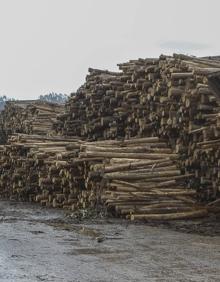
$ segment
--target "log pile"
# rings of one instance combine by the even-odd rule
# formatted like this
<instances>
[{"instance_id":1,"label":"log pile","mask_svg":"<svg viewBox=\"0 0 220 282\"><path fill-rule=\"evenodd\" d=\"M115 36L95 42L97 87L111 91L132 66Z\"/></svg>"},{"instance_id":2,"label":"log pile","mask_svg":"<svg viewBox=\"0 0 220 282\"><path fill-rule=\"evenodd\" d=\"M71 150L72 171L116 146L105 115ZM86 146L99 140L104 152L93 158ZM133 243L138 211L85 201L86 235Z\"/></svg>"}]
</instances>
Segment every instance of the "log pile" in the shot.
<instances>
[{"instance_id":1,"label":"log pile","mask_svg":"<svg viewBox=\"0 0 220 282\"><path fill-rule=\"evenodd\" d=\"M175 54L171 57L162 55L159 59L144 59L132 60L119 66L120 72L112 72L90 69L85 83L76 93L72 95L67 104L65 114L59 115L54 127L57 134L83 137L89 140L126 139L133 137L142 137L157 136L165 139L181 157L180 166L187 172L197 172L201 169L197 161L198 157L193 157L197 143L209 140L210 136L210 126L215 124L214 119L220 111L220 98L216 83L210 83L210 76L220 71L220 61L214 58L198 58ZM202 199L210 200L216 198L220 190L208 176L209 183L208 194L203 187L206 182L198 175L191 185L201 191L200 195Z\"/></svg>"},{"instance_id":2,"label":"log pile","mask_svg":"<svg viewBox=\"0 0 220 282\"><path fill-rule=\"evenodd\" d=\"M99 164L90 165L90 172L88 173L87 188L90 192L88 199L96 198L96 202L101 202L113 213L127 218L133 220L139 219L150 220L159 220L186 219L205 216L208 210L203 206L197 204L196 197L196 190L186 188L194 174L182 174L176 163L178 155L173 153L166 143L161 141L156 137L149 138L132 139L123 141L100 141L81 144L80 158L104 158L103 162Z\"/></svg>"},{"instance_id":3,"label":"log pile","mask_svg":"<svg viewBox=\"0 0 220 282\"><path fill-rule=\"evenodd\" d=\"M206 84L201 86L200 84L197 85L198 91L201 95L201 101L206 101L206 112L205 110L194 118L194 129L187 131L188 135L185 144L185 158L182 163L182 167L184 167L186 172L195 172L195 178L192 185L197 188L197 194L202 201L209 201L212 207L212 201L216 204L220 203L215 201L220 195L219 167L220 161L220 153L218 147L220 143L220 125L219 120L220 112L219 108L220 90L220 85L219 72L217 66L219 66L219 61L214 62L215 68L210 70L210 68L204 72L204 69L195 70L195 72L203 73L203 80ZM210 66L212 66L213 62L210 62ZM201 103L197 99L196 103Z\"/></svg>"},{"instance_id":4,"label":"log pile","mask_svg":"<svg viewBox=\"0 0 220 282\"><path fill-rule=\"evenodd\" d=\"M196 189L187 189L187 184L193 176L192 174L182 175L181 171L176 164L177 157L167 145L156 137L133 139L121 141L107 141L87 142L72 138L56 137L47 137L39 135L31 135L18 134L11 136L7 145L1 146L0 151L1 172L0 181L0 198L37 202L44 206L74 210L81 208L104 206L116 215L131 219L162 220L199 217L207 215L207 209L196 204Z\"/></svg>"},{"instance_id":5,"label":"log pile","mask_svg":"<svg viewBox=\"0 0 220 282\"><path fill-rule=\"evenodd\" d=\"M2 114L2 127L7 136L13 133L25 133L34 135L17 134L12 136L7 144L0 148L1 173L0 180L0 193L1 197L27 200L37 202L49 207L67 208L72 210L103 205L109 210L117 215L132 219L171 219L204 216L208 210L198 204L198 198L202 201L211 201L210 208L219 206L220 184L220 152L218 148L220 143L220 61L213 58L198 58L181 55L175 55L171 57L161 55L159 59L138 59L119 65L120 72L113 72L90 69L85 84L66 102L65 113L63 106L31 101L9 102ZM57 136L45 137L55 132Z\"/></svg>"},{"instance_id":6,"label":"log pile","mask_svg":"<svg viewBox=\"0 0 220 282\"><path fill-rule=\"evenodd\" d=\"M209 124L205 126L199 131L194 133L194 141L190 141L189 153L188 158L184 162L185 167L187 172L194 171L195 173L194 186L197 187L197 191L198 195L202 200L207 201L215 201L215 199L219 197L220 191L220 152L219 148L220 144L220 114L214 114L207 117Z\"/></svg>"},{"instance_id":7,"label":"log pile","mask_svg":"<svg viewBox=\"0 0 220 282\"><path fill-rule=\"evenodd\" d=\"M61 114L64 110L64 105L57 104L38 100L25 100L23 101L10 101L6 102L5 109L0 113L1 123L1 130L4 134L6 140L9 135L16 133L35 134L46 135L52 132L52 128L58 114Z\"/></svg>"},{"instance_id":8,"label":"log pile","mask_svg":"<svg viewBox=\"0 0 220 282\"><path fill-rule=\"evenodd\" d=\"M0 149L0 198L22 201L37 202L46 207L63 208L73 210L80 208L85 208L89 206L94 207L97 205L95 190L91 193L87 188L91 186L85 181L88 181L89 168L95 163L97 164L103 161L104 158L78 158L82 141L76 138L69 138L58 136L50 136L35 135L18 134L10 136L7 145L2 145Z\"/></svg>"},{"instance_id":9,"label":"log pile","mask_svg":"<svg viewBox=\"0 0 220 282\"><path fill-rule=\"evenodd\" d=\"M0 190L0 194L2 198L27 201L36 202L40 202L42 205L58 207L57 206L61 207L69 205L71 206L73 194L69 184L73 185L73 183L67 183L65 176L62 175L62 171L59 164L64 165L66 158L70 159L78 154L80 146L80 141L76 139L68 139L60 137L47 137L39 135L28 135L18 134L10 137L8 144L1 147L0 158L1 163ZM75 172L71 174L74 179L77 173ZM60 157L62 161L58 161Z\"/></svg>"},{"instance_id":10,"label":"log pile","mask_svg":"<svg viewBox=\"0 0 220 282\"><path fill-rule=\"evenodd\" d=\"M178 131L183 130L188 133L198 128L198 125L204 121L203 115L218 112L219 108L219 104L214 93L207 84L207 75L212 71L219 70L220 64L212 60L192 58L176 55L173 57L168 57L162 56L158 59L145 59L133 60L123 64L118 64L121 72L115 73L93 69L89 69L89 74L86 78L86 83L80 87L78 91L72 95L66 105L66 111L64 115L60 115L55 126L57 132L64 135L83 136L91 140L101 140L123 138L127 139L134 136L147 136L154 135L167 136L171 141L175 136L175 141L179 136ZM217 64L219 68L215 67L210 68L210 64Z\"/></svg>"},{"instance_id":11,"label":"log pile","mask_svg":"<svg viewBox=\"0 0 220 282\"><path fill-rule=\"evenodd\" d=\"M122 101L122 97L115 97L115 93L122 91L124 82L121 79L121 74L114 72L104 71L93 69L89 69L90 75L86 77L87 82L78 90L77 94L73 93L66 105L67 112L63 115L59 115L57 122L54 127L56 132L62 135L67 135L85 137L90 140L105 139L112 139L117 137L124 136L124 118L128 113L128 109L122 109L122 112L117 113L121 109L117 109Z\"/></svg>"}]
</instances>

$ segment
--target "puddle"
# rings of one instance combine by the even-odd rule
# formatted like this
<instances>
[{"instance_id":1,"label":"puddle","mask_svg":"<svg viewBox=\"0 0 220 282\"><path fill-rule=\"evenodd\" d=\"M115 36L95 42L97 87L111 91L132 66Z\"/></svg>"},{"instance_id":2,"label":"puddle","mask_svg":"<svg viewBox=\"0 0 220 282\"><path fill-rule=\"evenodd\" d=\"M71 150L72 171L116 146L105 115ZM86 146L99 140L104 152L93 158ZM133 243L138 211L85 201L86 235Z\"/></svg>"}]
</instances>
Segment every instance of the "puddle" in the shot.
<instances>
[{"instance_id":1,"label":"puddle","mask_svg":"<svg viewBox=\"0 0 220 282\"><path fill-rule=\"evenodd\" d=\"M74 249L66 253L68 255L91 255L108 254L113 254L117 255L121 253L130 253L126 250L113 250L105 248L76 248L78 249Z\"/></svg>"},{"instance_id":2,"label":"puddle","mask_svg":"<svg viewBox=\"0 0 220 282\"><path fill-rule=\"evenodd\" d=\"M31 233L35 235L42 234L46 233L42 231L28 231Z\"/></svg>"}]
</instances>

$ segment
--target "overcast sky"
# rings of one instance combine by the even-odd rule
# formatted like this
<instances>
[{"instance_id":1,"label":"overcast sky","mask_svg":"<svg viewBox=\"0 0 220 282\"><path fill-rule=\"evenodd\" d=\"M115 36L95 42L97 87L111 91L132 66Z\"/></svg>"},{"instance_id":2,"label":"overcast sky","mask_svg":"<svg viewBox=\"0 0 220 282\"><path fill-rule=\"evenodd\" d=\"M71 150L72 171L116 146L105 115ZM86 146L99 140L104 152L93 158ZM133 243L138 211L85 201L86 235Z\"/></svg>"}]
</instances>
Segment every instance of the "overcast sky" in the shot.
<instances>
[{"instance_id":1,"label":"overcast sky","mask_svg":"<svg viewBox=\"0 0 220 282\"><path fill-rule=\"evenodd\" d=\"M21 99L31 99L50 92L69 93L76 90L84 81L88 67L101 68L113 70L117 69L116 64L130 59L151 57L178 52L200 56L207 55L220 55L220 40L219 36L220 20L220 0L214 0L72 0L0 0L0 94Z\"/></svg>"}]
</instances>

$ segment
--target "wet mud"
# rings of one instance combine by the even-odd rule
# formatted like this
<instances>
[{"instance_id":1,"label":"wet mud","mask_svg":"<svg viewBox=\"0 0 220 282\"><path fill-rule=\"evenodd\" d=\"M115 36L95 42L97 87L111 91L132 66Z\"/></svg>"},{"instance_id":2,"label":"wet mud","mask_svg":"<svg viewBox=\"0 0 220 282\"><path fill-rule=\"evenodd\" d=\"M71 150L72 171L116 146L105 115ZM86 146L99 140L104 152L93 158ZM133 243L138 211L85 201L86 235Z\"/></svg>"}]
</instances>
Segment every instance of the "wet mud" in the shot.
<instances>
[{"instance_id":1,"label":"wet mud","mask_svg":"<svg viewBox=\"0 0 220 282\"><path fill-rule=\"evenodd\" d=\"M64 211L58 210L50 210L33 205L20 203L11 203L3 201L0 206L0 282L50 281L57 282L83 282L142 281L220 281L220 249L219 222L217 218L202 220L186 223L182 221L168 224L162 223L138 223L134 224L120 219L108 219L104 218L87 220L79 222L66 215Z\"/></svg>"}]
</instances>

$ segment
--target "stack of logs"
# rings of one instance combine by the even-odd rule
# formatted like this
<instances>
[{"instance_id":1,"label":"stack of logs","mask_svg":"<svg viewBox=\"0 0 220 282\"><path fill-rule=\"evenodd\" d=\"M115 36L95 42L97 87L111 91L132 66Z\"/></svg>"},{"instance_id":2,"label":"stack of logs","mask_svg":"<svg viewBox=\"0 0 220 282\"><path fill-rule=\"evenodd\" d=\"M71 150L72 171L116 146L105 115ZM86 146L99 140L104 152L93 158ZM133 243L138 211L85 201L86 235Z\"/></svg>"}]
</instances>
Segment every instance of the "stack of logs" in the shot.
<instances>
[{"instance_id":1,"label":"stack of logs","mask_svg":"<svg viewBox=\"0 0 220 282\"><path fill-rule=\"evenodd\" d=\"M133 137L143 137L156 136L164 138L181 157L181 161L179 163L186 173L196 172L196 176L191 185L200 191L199 195L202 200L214 200L220 192L217 174L209 171L209 175L214 175L212 179L203 176L195 151L197 144L218 137L218 130L216 126L216 117L220 111L220 106L218 92L210 82L209 76L220 71L220 61L212 58L198 58L175 54L171 57L162 55L159 59L144 59L132 60L119 66L121 72L113 72L90 69L84 85L80 87L78 91L72 95L66 105L66 111L64 115L59 115L54 127L57 134L83 137L89 140L126 139ZM216 162L214 171L218 166ZM213 136L213 129L216 134Z\"/></svg>"},{"instance_id":2,"label":"stack of logs","mask_svg":"<svg viewBox=\"0 0 220 282\"><path fill-rule=\"evenodd\" d=\"M5 109L0 113L1 123L1 130L4 134L6 139L10 134L17 133L34 134L47 135L48 133L52 133L52 128L58 114L64 113L64 105L37 100L24 100L22 101L10 101L6 102Z\"/></svg>"},{"instance_id":3,"label":"stack of logs","mask_svg":"<svg viewBox=\"0 0 220 282\"><path fill-rule=\"evenodd\" d=\"M56 137L48 137L37 135L30 135L18 134L10 137L8 144L1 147L0 154L1 169L0 184L0 194L2 198L38 202L47 207L56 207L74 210L81 208L104 206L116 215L132 219L161 220L199 217L207 214L207 209L196 204L196 189L188 189L187 185L194 174L182 174L176 163L177 157L167 145L156 137L133 139L122 141L107 141L87 142L72 138Z\"/></svg>"},{"instance_id":4,"label":"stack of logs","mask_svg":"<svg viewBox=\"0 0 220 282\"><path fill-rule=\"evenodd\" d=\"M80 147L80 141L76 139L70 139L59 137L48 137L37 135L28 135L18 134L10 137L7 145L1 145L0 160L1 164L0 189L1 198L28 201L35 202L39 202L43 205L57 207L64 207L71 206L76 201L78 194L74 186L77 182L77 187L81 187L79 183L80 173L75 166L70 165L71 159L77 157ZM68 168L69 175L65 175L63 168ZM66 159L70 160L67 163Z\"/></svg>"},{"instance_id":5,"label":"stack of logs","mask_svg":"<svg viewBox=\"0 0 220 282\"><path fill-rule=\"evenodd\" d=\"M7 145L1 147L0 154L1 169L0 184L0 193L3 197L29 200L39 202L43 205L73 209L105 204L108 209L117 214L130 218L161 219L184 218L204 215L208 212L196 203L196 199L212 201L209 206L216 208L220 201L217 199L220 193L220 152L218 148L220 143L220 104L219 100L220 86L220 62L212 58L199 58L175 55L171 57L162 56L158 59L138 59L119 65L121 72L113 72L90 69L85 84L67 101L65 113L63 106L31 101L9 102L1 116L4 131L8 134L19 132L36 135L13 135ZM57 136L47 137L45 136L55 132Z\"/></svg>"},{"instance_id":6,"label":"stack of logs","mask_svg":"<svg viewBox=\"0 0 220 282\"><path fill-rule=\"evenodd\" d=\"M201 127L198 131L194 131L192 138L193 138L190 142L187 159L183 161L183 165L185 165L186 171L194 171L195 175L194 186L198 187L197 192L200 198L205 201L210 200L214 200L219 197L220 187L220 123L220 114L211 114L206 117L207 122L206 126ZM219 203L219 199L215 203Z\"/></svg>"},{"instance_id":7,"label":"stack of logs","mask_svg":"<svg viewBox=\"0 0 220 282\"><path fill-rule=\"evenodd\" d=\"M81 144L81 151L78 158L104 158L102 163L96 164L90 166L90 171L88 175L87 186L90 192L89 199L96 197L97 201L102 203L112 212L116 214L132 220L138 219L155 220L185 219L207 215L207 209L197 204L196 197L196 190L187 188L193 174L182 174L176 163L178 155L173 153L166 143L161 141L156 137L138 138L122 141L100 141Z\"/></svg>"}]
</instances>

